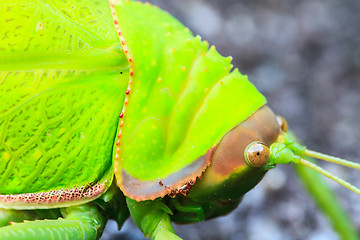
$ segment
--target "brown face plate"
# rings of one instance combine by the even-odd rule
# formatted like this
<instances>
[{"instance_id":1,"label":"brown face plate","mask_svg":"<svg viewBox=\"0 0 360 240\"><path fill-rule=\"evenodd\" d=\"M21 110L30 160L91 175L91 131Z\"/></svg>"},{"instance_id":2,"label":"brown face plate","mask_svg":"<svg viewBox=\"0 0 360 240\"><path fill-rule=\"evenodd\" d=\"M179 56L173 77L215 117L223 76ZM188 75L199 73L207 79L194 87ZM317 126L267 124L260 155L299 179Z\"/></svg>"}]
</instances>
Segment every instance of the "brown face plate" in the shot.
<instances>
[{"instance_id":1,"label":"brown face plate","mask_svg":"<svg viewBox=\"0 0 360 240\"><path fill-rule=\"evenodd\" d=\"M212 148L204 155L200 157L195 161L191 164L174 173L163 179L147 181L140 180L131 176L127 174L125 170L122 170L122 184L121 189L125 195L137 201L149 200L154 200L155 198L162 197L172 192L168 191L172 189L175 192L181 193L185 185L187 186L190 181L195 182L197 177L201 177L207 166L209 166L212 153Z\"/></svg>"},{"instance_id":2,"label":"brown face plate","mask_svg":"<svg viewBox=\"0 0 360 240\"><path fill-rule=\"evenodd\" d=\"M211 160L211 165L206 172L205 177L206 179L206 175L215 176L215 175L221 178L226 178L235 171L243 166L247 166L244 153L248 145L254 141L260 141L264 143L268 146L275 142L281 132L279 124L273 112L265 105L254 113L254 114L227 133L217 146ZM209 181L213 181L213 179L209 179Z\"/></svg>"}]
</instances>

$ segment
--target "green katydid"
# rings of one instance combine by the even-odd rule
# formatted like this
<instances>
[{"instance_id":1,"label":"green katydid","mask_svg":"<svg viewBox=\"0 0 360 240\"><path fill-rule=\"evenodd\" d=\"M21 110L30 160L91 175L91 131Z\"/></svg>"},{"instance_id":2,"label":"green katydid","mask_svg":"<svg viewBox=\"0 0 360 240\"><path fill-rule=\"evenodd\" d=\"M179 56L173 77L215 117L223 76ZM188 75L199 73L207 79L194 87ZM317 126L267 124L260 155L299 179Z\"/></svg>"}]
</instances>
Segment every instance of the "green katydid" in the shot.
<instances>
[{"instance_id":1,"label":"green katydid","mask_svg":"<svg viewBox=\"0 0 360 240\"><path fill-rule=\"evenodd\" d=\"M146 236L156 239L177 239L169 220L181 222L198 221L227 213L237 206L242 196L259 182L267 171L283 160L294 159L301 163L300 157L308 154L287 135L269 108L265 106L266 100L245 77L236 70L231 72L230 59L220 56L214 48L203 42L169 15L147 4L124 1L12 1L0 3L2 16L1 65L2 116L1 120L1 147L0 208L3 208L1 223L12 221L64 217L58 220L31 221L1 228L0 237L12 239L24 235L30 238L98 238L108 218L113 218L121 225L127 217L127 205L133 219ZM126 203L119 189L127 196ZM116 179L112 185L114 172Z\"/></svg>"}]
</instances>

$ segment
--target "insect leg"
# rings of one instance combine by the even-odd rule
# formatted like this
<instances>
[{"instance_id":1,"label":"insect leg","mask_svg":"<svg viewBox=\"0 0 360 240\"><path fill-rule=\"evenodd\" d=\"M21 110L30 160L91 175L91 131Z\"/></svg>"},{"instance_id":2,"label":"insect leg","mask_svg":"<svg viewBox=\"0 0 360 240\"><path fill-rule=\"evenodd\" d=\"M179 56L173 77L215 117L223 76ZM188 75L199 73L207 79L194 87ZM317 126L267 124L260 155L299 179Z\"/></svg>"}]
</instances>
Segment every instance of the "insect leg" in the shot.
<instances>
[{"instance_id":1,"label":"insect leg","mask_svg":"<svg viewBox=\"0 0 360 240\"><path fill-rule=\"evenodd\" d=\"M52 219L56 219L60 217L61 215L59 209L43 210L18 210L0 209L0 227L8 225L12 223L13 222L21 222L25 220L29 221L30 220L45 219L43 218Z\"/></svg>"},{"instance_id":2,"label":"insect leg","mask_svg":"<svg viewBox=\"0 0 360 240\"><path fill-rule=\"evenodd\" d=\"M2 227L0 233L0 239L5 240L24 238L29 239L75 239L73 240L82 239L97 239L100 237L105 225L107 218L102 215L97 206L88 204L66 208L61 210L61 212L64 218L60 218L55 220L26 221L22 223L14 223L8 226Z\"/></svg>"},{"instance_id":3,"label":"insect leg","mask_svg":"<svg viewBox=\"0 0 360 240\"><path fill-rule=\"evenodd\" d=\"M358 239L357 231L356 231L354 226L350 219L334 194L325 183L319 174L312 170L304 166L295 164L294 167L298 176L301 180L303 184L313 199L323 212L328 218L333 227L337 232L343 239Z\"/></svg>"},{"instance_id":4,"label":"insect leg","mask_svg":"<svg viewBox=\"0 0 360 240\"><path fill-rule=\"evenodd\" d=\"M293 164L297 174L301 180L304 186L309 193L312 198L322 211L327 217L329 221L342 239L359 239L359 237L356 229L349 217L336 196L318 173L307 167L299 164ZM294 135L290 132L288 135L290 141L293 141L294 143L298 143L298 141ZM313 160L306 156L301 156L305 159L313 162Z\"/></svg>"},{"instance_id":5,"label":"insect leg","mask_svg":"<svg viewBox=\"0 0 360 240\"><path fill-rule=\"evenodd\" d=\"M177 240L181 239L176 235L171 222L169 214L172 214L171 210L164 204L161 200L157 199L153 201L144 201L138 202L127 197L126 199L129 210L133 220L140 230L144 233L145 237L157 240L165 239L170 240Z\"/></svg>"},{"instance_id":6,"label":"insect leg","mask_svg":"<svg viewBox=\"0 0 360 240\"><path fill-rule=\"evenodd\" d=\"M173 205L177 212L171 217L172 221L179 222L184 222L188 223L193 222L199 222L204 220L204 211L202 207L203 206L189 205L183 205L183 204L179 202L179 198L176 198L171 201L172 206Z\"/></svg>"},{"instance_id":7,"label":"insect leg","mask_svg":"<svg viewBox=\"0 0 360 240\"><path fill-rule=\"evenodd\" d=\"M109 219L112 219L116 221L118 225L118 229L120 230L126 220L129 216L129 211L127 207L125 198L123 194L116 185L115 181L113 183L106 193L104 194L99 198L95 200L95 202L103 211L105 213L108 215Z\"/></svg>"}]
</instances>

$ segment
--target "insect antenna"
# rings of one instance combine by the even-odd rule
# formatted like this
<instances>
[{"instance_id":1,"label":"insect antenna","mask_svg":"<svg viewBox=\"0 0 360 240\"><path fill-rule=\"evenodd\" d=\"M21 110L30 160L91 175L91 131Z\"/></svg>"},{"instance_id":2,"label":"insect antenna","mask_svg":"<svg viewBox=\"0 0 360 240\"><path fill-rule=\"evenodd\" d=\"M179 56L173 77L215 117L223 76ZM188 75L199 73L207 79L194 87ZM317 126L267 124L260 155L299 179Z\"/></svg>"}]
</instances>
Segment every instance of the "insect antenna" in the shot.
<instances>
[{"instance_id":1,"label":"insect antenna","mask_svg":"<svg viewBox=\"0 0 360 240\"><path fill-rule=\"evenodd\" d=\"M317 172L331 179L345 187L356 193L360 195L360 189L356 187L348 182L338 177L332 173L305 159L301 158L300 158L296 161L293 162L307 167L312 169ZM338 164L348 166L348 163L353 163L356 167L358 170L360 165L356 163L350 162L346 160L345 161L345 165L344 162ZM327 156L328 155L322 154L323 155ZM337 157L333 157L331 158L335 158Z\"/></svg>"},{"instance_id":2,"label":"insect antenna","mask_svg":"<svg viewBox=\"0 0 360 240\"><path fill-rule=\"evenodd\" d=\"M320 153L315 151L309 150L304 146L298 143L292 135L293 134L284 134L278 138L278 142L271 145L271 156L268 164L270 168L274 164L284 164L293 163L302 165L311 169L331 179L345 187L360 195L360 189L330 172L317 165L311 161L305 159L306 157L310 157L326 161L345 166L356 169L360 169L360 164L340 158Z\"/></svg>"},{"instance_id":3,"label":"insect antenna","mask_svg":"<svg viewBox=\"0 0 360 240\"><path fill-rule=\"evenodd\" d=\"M356 169L360 169L360 164L353 162L340 158L332 156L314 151L306 149L305 151L305 155L311 157L322 160L334 163L352 168Z\"/></svg>"}]
</instances>

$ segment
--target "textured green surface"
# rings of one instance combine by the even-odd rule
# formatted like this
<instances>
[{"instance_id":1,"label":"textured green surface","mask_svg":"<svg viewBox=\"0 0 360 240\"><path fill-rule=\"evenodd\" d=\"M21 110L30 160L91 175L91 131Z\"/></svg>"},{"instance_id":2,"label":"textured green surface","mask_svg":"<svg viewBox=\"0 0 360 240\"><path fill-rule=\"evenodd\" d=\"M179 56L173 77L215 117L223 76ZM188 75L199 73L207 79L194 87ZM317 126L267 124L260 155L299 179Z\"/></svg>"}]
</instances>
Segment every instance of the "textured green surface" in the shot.
<instances>
[{"instance_id":1,"label":"textured green surface","mask_svg":"<svg viewBox=\"0 0 360 240\"><path fill-rule=\"evenodd\" d=\"M0 1L0 158L0 194L17 194L67 188L102 181L101 177L111 179L113 170L111 157L113 140L116 133L116 126L124 99L124 93L128 80L128 66L112 24L111 15L107 1L38 1Z\"/></svg>"},{"instance_id":2,"label":"textured green surface","mask_svg":"<svg viewBox=\"0 0 360 240\"><path fill-rule=\"evenodd\" d=\"M53 190L72 187L98 181L105 175L110 176L112 172L110 159L118 114L121 110L128 78L128 67L112 22L110 10L107 1L9 1L1 3L1 16L0 73L0 87L2 102L0 109L0 174L1 195ZM120 2L116 8L122 30L134 61L134 82L125 116L121 150L124 169L137 178L146 180L162 178L188 165L216 144L224 134L264 104L266 99L237 71L231 72L231 59L220 56L214 48L208 49L208 44L195 37L177 21L167 14L151 6L132 2Z\"/></svg>"},{"instance_id":3,"label":"textured green surface","mask_svg":"<svg viewBox=\"0 0 360 240\"><path fill-rule=\"evenodd\" d=\"M208 44L195 37L181 24L171 16L155 7L137 2L120 2L115 6L120 27L134 65L134 81L129 98L129 102L124 115L124 125L122 129L120 159L122 159L122 167L131 175L142 180L153 180L166 177L191 163L205 153L219 141L223 135L236 125L248 117L267 101L246 78L237 71L230 72L232 67L230 63L231 59L223 57L213 48L208 49Z\"/></svg>"}]
</instances>

